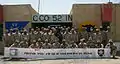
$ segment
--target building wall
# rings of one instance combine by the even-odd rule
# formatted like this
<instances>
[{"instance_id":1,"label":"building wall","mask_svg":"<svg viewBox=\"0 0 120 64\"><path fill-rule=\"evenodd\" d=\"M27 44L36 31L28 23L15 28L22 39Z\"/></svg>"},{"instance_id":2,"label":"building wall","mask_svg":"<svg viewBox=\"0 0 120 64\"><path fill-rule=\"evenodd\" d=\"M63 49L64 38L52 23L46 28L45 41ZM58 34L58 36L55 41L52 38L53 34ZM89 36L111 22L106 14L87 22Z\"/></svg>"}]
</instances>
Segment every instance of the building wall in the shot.
<instances>
[{"instance_id":1,"label":"building wall","mask_svg":"<svg viewBox=\"0 0 120 64\"><path fill-rule=\"evenodd\" d=\"M98 5L92 4L88 5L90 4L74 4L72 8L73 21L73 25L79 28L80 28L80 24L83 22L88 22L96 24L96 26L101 25L101 10L100 5L96 4Z\"/></svg>"},{"instance_id":2,"label":"building wall","mask_svg":"<svg viewBox=\"0 0 120 64\"><path fill-rule=\"evenodd\" d=\"M120 41L120 4L118 5L116 5L116 19L115 24L116 22L115 26L116 30L115 29L116 33L115 31L116 35L115 33L116 39L114 40L119 41Z\"/></svg>"},{"instance_id":3,"label":"building wall","mask_svg":"<svg viewBox=\"0 0 120 64\"><path fill-rule=\"evenodd\" d=\"M80 28L80 26L79 25L86 21L90 21L93 22L98 26L100 26L102 21L101 20L101 5L103 4L74 4L70 13L71 14L73 15L73 25L76 27ZM120 41L120 28L119 30L120 26L120 4L113 4L112 8L113 6L112 18L111 27L111 31L112 39L115 41Z\"/></svg>"},{"instance_id":4,"label":"building wall","mask_svg":"<svg viewBox=\"0 0 120 64\"><path fill-rule=\"evenodd\" d=\"M11 21L17 22L17 21L29 21L29 24L24 28L29 29L31 27L32 15L38 13L31 6L30 4L25 4L25 5L4 5L4 8L3 9L4 9L4 22L11 22ZM4 28L4 31L5 31L5 28ZM4 26L5 27L5 26Z\"/></svg>"}]
</instances>

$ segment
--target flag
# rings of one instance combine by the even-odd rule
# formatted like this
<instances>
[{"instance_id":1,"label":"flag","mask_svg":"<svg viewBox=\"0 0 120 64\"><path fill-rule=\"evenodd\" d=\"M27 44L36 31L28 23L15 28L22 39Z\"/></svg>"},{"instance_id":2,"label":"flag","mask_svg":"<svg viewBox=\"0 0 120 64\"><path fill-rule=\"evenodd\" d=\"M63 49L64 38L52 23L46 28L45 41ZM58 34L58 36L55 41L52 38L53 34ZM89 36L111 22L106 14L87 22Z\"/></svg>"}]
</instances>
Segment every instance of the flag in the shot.
<instances>
[{"instance_id":1,"label":"flag","mask_svg":"<svg viewBox=\"0 0 120 64\"><path fill-rule=\"evenodd\" d=\"M17 28L20 30L24 28L29 22L30 21L18 21L20 22L16 21L18 22L14 21L16 22L5 22L5 28L8 30L12 29Z\"/></svg>"},{"instance_id":2,"label":"flag","mask_svg":"<svg viewBox=\"0 0 120 64\"><path fill-rule=\"evenodd\" d=\"M102 12L101 10L102 14L102 21L105 22L111 22L112 20L112 4L110 3L106 4L103 4L102 7Z\"/></svg>"}]
</instances>

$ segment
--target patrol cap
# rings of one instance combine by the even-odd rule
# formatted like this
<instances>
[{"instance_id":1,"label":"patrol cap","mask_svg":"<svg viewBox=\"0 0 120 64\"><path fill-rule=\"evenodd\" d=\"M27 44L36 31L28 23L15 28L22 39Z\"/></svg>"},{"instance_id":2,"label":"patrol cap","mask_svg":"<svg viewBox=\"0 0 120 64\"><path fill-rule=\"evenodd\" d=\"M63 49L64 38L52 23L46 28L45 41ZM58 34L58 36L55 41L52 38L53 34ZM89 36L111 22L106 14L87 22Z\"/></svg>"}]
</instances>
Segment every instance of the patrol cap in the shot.
<instances>
[{"instance_id":1,"label":"patrol cap","mask_svg":"<svg viewBox=\"0 0 120 64\"><path fill-rule=\"evenodd\" d=\"M15 42L19 42L19 40L15 40Z\"/></svg>"},{"instance_id":2,"label":"patrol cap","mask_svg":"<svg viewBox=\"0 0 120 64\"><path fill-rule=\"evenodd\" d=\"M24 43L24 41L19 42L22 43Z\"/></svg>"},{"instance_id":3,"label":"patrol cap","mask_svg":"<svg viewBox=\"0 0 120 64\"><path fill-rule=\"evenodd\" d=\"M62 41L66 41L64 38Z\"/></svg>"},{"instance_id":4,"label":"patrol cap","mask_svg":"<svg viewBox=\"0 0 120 64\"><path fill-rule=\"evenodd\" d=\"M38 38L38 41L41 41L41 38Z\"/></svg>"},{"instance_id":5,"label":"patrol cap","mask_svg":"<svg viewBox=\"0 0 120 64\"><path fill-rule=\"evenodd\" d=\"M100 28L103 28L101 25Z\"/></svg>"},{"instance_id":6,"label":"patrol cap","mask_svg":"<svg viewBox=\"0 0 120 64\"><path fill-rule=\"evenodd\" d=\"M49 39L44 40L47 42L48 40Z\"/></svg>"},{"instance_id":7,"label":"patrol cap","mask_svg":"<svg viewBox=\"0 0 120 64\"><path fill-rule=\"evenodd\" d=\"M36 42L36 40L33 40L33 42Z\"/></svg>"},{"instance_id":8,"label":"patrol cap","mask_svg":"<svg viewBox=\"0 0 120 64\"><path fill-rule=\"evenodd\" d=\"M25 30L24 28L24 32L27 32L26 28Z\"/></svg>"},{"instance_id":9,"label":"patrol cap","mask_svg":"<svg viewBox=\"0 0 120 64\"><path fill-rule=\"evenodd\" d=\"M91 38L90 36L88 40L92 40L92 36Z\"/></svg>"},{"instance_id":10,"label":"patrol cap","mask_svg":"<svg viewBox=\"0 0 120 64\"><path fill-rule=\"evenodd\" d=\"M100 40L97 40L97 42L100 42Z\"/></svg>"},{"instance_id":11,"label":"patrol cap","mask_svg":"<svg viewBox=\"0 0 120 64\"><path fill-rule=\"evenodd\" d=\"M81 43L83 40L84 39L80 39Z\"/></svg>"},{"instance_id":12,"label":"patrol cap","mask_svg":"<svg viewBox=\"0 0 120 64\"><path fill-rule=\"evenodd\" d=\"M96 29L96 31L99 31L99 29Z\"/></svg>"},{"instance_id":13,"label":"patrol cap","mask_svg":"<svg viewBox=\"0 0 120 64\"><path fill-rule=\"evenodd\" d=\"M82 43L85 45L87 45L87 43Z\"/></svg>"},{"instance_id":14,"label":"patrol cap","mask_svg":"<svg viewBox=\"0 0 120 64\"><path fill-rule=\"evenodd\" d=\"M37 26L36 28L38 28Z\"/></svg>"},{"instance_id":15,"label":"patrol cap","mask_svg":"<svg viewBox=\"0 0 120 64\"><path fill-rule=\"evenodd\" d=\"M113 42L112 39L109 39L109 42Z\"/></svg>"},{"instance_id":16,"label":"patrol cap","mask_svg":"<svg viewBox=\"0 0 120 64\"><path fill-rule=\"evenodd\" d=\"M107 28L110 28L110 26L107 26Z\"/></svg>"},{"instance_id":17,"label":"patrol cap","mask_svg":"<svg viewBox=\"0 0 120 64\"><path fill-rule=\"evenodd\" d=\"M70 29L73 31L74 29L75 28Z\"/></svg>"},{"instance_id":18,"label":"patrol cap","mask_svg":"<svg viewBox=\"0 0 120 64\"><path fill-rule=\"evenodd\" d=\"M31 30L34 31L33 27Z\"/></svg>"},{"instance_id":19,"label":"patrol cap","mask_svg":"<svg viewBox=\"0 0 120 64\"><path fill-rule=\"evenodd\" d=\"M27 40L27 37L25 37L24 40Z\"/></svg>"}]
</instances>

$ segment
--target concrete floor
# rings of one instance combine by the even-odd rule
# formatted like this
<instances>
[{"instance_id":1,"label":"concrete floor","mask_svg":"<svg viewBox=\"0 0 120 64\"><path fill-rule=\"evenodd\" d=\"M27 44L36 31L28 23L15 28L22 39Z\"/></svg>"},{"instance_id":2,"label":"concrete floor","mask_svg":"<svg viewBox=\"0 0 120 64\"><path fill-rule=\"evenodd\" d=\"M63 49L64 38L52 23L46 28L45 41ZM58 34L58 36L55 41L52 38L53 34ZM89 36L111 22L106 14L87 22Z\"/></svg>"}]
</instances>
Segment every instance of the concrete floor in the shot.
<instances>
[{"instance_id":1,"label":"concrete floor","mask_svg":"<svg viewBox=\"0 0 120 64\"><path fill-rule=\"evenodd\" d=\"M30 61L5 61L1 60L0 63L1 64L120 64L120 59L67 59L65 60L44 60Z\"/></svg>"}]
</instances>

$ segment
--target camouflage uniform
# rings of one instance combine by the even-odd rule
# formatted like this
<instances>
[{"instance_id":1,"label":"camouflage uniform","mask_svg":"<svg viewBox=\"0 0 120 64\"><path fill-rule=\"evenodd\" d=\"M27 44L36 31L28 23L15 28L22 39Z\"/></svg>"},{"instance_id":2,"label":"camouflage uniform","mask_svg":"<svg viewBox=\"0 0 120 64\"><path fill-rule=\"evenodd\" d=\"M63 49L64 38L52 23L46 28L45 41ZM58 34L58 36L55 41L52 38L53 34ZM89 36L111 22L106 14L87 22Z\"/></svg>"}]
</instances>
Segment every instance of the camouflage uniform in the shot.
<instances>
[{"instance_id":1,"label":"camouflage uniform","mask_svg":"<svg viewBox=\"0 0 120 64\"><path fill-rule=\"evenodd\" d=\"M28 42L26 41L22 41L19 43L19 47L22 48L28 48Z\"/></svg>"},{"instance_id":2,"label":"camouflage uniform","mask_svg":"<svg viewBox=\"0 0 120 64\"><path fill-rule=\"evenodd\" d=\"M65 41L69 43L71 40L70 35L71 37L71 33L67 32L69 33L64 33L64 39L67 40Z\"/></svg>"},{"instance_id":3,"label":"camouflage uniform","mask_svg":"<svg viewBox=\"0 0 120 64\"><path fill-rule=\"evenodd\" d=\"M28 47L31 48L36 48L36 40L33 40L30 46Z\"/></svg>"},{"instance_id":4,"label":"camouflage uniform","mask_svg":"<svg viewBox=\"0 0 120 64\"><path fill-rule=\"evenodd\" d=\"M15 40L15 42L9 47L18 47L19 41L20 40Z\"/></svg>"},{"instance_id":5,"label":"camouflage uniform","mask_svg":"<svg viewBox=\"0 0 120 64\"><path fill-rule=\"evenodd\" d=\"M60 48L60 43L58 42L54 42L52 45L52 47L56 49L56 48Z\"/></svg>"},{"instance_id":6,"label":"camouflage uniform","mask_svg":"<svg viewBox=\"0 0 120 64\"><path fill-rule=\"evenodd\" d=\"M50 35L46 32L43 34L42 41L45 41L47 38L49 42L50 38Z\"/></svg>"},{"instance_id":7,"label":"camouflage uniform","mask_svg":"<svg viewBox=\"0 0 120 64\"><path fill-rule=\"evenodd\" d=\"M32 32L29 34L30 42L31 44L33 40L36 40L36 34Z\"/></svg>"},{"instance_id":8,"label":"camouflage uniform","mask_svg":"<svg viewBox=\"0 0 120 64\"><path fill-rule=\"evenodd\" d=\"M65 39L63 39L62 44L61 43L60 48L69 48L69 46L67 45L69 45Z\"/></svg>"},{"instance_id":9,"label":"camouflage uniform","mask_svg":"<svg viewBox=\"0 0 120 64\"><path fill-rule=\"evenodd\" d=\"M60 41L59 40L54 34L54 32L50 37L50 43L52 43L56 41Z\"/></svg>"},{"instance_id":10,"label":"camouflage uniform","mask_svg":"<svg viewBox=\"0 0 120 64\"><path fill-rule=\"evenodd\" d=\"M100 32L96 32L98 33L94 33L93 37L92 37L94 42L97 42L97 40L101 40L99 41L102 42L102 37Z\"/></svg>"}]
</instances>

